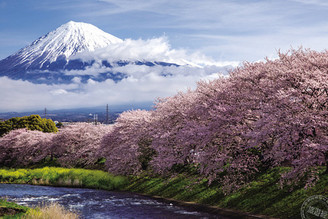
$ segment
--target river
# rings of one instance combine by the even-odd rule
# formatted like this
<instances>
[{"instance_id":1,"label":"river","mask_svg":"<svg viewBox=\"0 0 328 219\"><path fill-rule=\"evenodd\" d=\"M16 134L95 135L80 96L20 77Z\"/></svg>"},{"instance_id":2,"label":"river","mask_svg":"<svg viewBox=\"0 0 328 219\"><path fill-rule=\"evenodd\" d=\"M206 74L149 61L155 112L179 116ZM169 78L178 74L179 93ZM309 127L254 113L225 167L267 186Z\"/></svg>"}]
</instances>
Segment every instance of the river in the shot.
<instances>
[{"instance_id":1,"label":"river","mask_svg":"<svg viewBox=\"0 0 328 219\"><path fill-rule=\"evenodd\" d=\"M147 197L131 193L88 189L75 188L57 187L14 184L0 184L0 197L6 197L8 201L13 201L19 204L27 206L38 206L43 203L56 202L64 206L68 209L78 213L83 218L156 218L184 218L188 219L197 218L212 218L227 219L227 217L214 215L207 212L196 211L191 208L182 206L178 206L169 202L163 202Z\"/></svg>"}]
</instances>

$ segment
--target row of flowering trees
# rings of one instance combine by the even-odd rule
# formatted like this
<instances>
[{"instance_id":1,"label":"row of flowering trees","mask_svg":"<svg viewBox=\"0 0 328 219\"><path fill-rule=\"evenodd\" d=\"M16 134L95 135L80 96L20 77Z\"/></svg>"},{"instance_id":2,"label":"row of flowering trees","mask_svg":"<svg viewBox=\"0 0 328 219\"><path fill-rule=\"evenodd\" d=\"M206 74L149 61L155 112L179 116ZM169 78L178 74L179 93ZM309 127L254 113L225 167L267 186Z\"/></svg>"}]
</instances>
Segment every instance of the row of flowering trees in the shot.
<instances>
[{"instance_id":1,"label":"row of flowering trees","mask_svg":"<svg viewBox=\"0 0 328 219\"><path fill-rule=\"evenodd\" d=\"M95 126L91 124L83 123L78 123L78 124L67 126L55 134L53 133L46 133L39 131L33 131L25 129L19 129L11 131L0 139L0 166L12 166L19 167L37 164L46 160L56 160L56 162L62 166L69 167L92 167L99 159L99 153L100 143L104 135L111 131L111 126Z\"/></svg>"},{"instance_id":2,"label":"row of flowering trees","mask_svg":"<svg viewBox=\"0 0 328 219\"><path fill-rule=\"evenodd\" d=\"M121 115L111 133L105 137L101 146L104 156L109 158L106 163L109 171L119 174L127 174L139 172L142 168L141 158L146 155L141 152L148 147L148 157L147 164L148 168L157 173L162 174L169 171L176 165L187 165L197 167L200 175L206 177L210 180L221 180L228 189L233 189L247 182L258 172L277 166L288 166L293 168L281 178L290 182L295 182L307 175L307 186L314 182L317 167L324 166L328 169L328 52L318 52L307 50L293 50L286 54L279 53L279 59L256 63L246 63L231 72L229 77L219 79L209 82L199 82L196 90L178 94L158 101L153 111L132 111Z\"/></svg>"},{"instance_id":3,"label":"row of flowering trees","mask_svg":"<svg viewBox=\"0 0 328 219\"><path fill-rule=\"evenodd\" d=\"M56 158L64 166L86 166L94 164L99 158L104 157L107 170L116 174L137 174L144 170L149 170L159 174L166 174L178 165L196 168L200 175L212 181L219 180L229 189L237 188L252 179L258 172L277 166L288 166L293 168L281 178L290 182L296 181L307 175L308 185L314 181L317 168L325 165L328 171L328 110L328 52L318 52L307 50L293 50L286 54L279 53L279 59L256 63L246 63L231 72L229 77L223 77L209 82L199 81L197 89L158 100L153 111L137 110L122 113L113 126L95 126L84 124L67 127L56 134L42 133L36 131L14 130L0 139L0 164L14 161L23 165L30 162L37 162L48 157Z\"/></svg>"}]
</instances>

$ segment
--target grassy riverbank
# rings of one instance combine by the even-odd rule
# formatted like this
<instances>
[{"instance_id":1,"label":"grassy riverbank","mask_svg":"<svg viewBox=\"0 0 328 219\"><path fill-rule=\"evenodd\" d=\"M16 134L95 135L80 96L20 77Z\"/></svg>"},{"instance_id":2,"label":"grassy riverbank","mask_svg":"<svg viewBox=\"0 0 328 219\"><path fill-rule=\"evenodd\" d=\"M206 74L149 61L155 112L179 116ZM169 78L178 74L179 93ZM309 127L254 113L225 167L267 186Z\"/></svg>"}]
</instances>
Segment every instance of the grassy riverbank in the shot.
<instances>
[{"instance_id":1,"label":"grassy riverbank","mask_svg":"<svg viewBox=\"0 0 328 219\"><path fill-rule=\"evenodd\" d=\"M126 177L114 176L106 172L98 170L76 169L71 169L55 167L43 167L45 168L33 169L0 169L0 183L13 183L22 184L43 185L60 186L75 187L88 188L110 190L118 190L129 183Z\"/></svg>"},{"instance_id":2,"label":"grassy riverbank","mask_svg":"<svg viewBox=\"0 0 328 219\"><path fill-rule=\"evenodd\" d=\"M0 199L0 218L19 218L19 217L24 215L29 209L28 207L18 205L18 204L11 202L9 202L3 199Z\"/></svg>"},{"instance_id":3,"label":"grassy riverbank","mask_svg":"<svg viewBox=\"0 0 328 219\"><path fill-rule=\"evenodd\" d=\"M207 180L200 180L194 175L190 175L182 173L177 175L176 177L162 178L151 177L146 174L136 177L124 178L126 177L113 176L105 172L97 170L71 169L52 167L48 167L40 169L17 169L19 170L4 169L0 170L0 183L21 183L39 185L78 187L112 190L124 190L163 198L212 206L219 208L230 209L235 211L246 212L253 214L267 215L279 218L299 218L301 205L306 198L313 195L321 195L328 196L328 175L322 175L316 186L305 190L301 186L292 188L291 186L280 189L278 183L280 175L284 169L282 168L276 168L261 175L246 187L228 195L224 195L220 185L214 183L209 186Z\"/></svg>"},{"instance_id":4,"label":"grassy riverbank","mask_svg":"<svg viewBox=\"0 0 328 219\"><path fill-rule=\"evenodd\" d=\"M125 189L129 191L145 194L153 196L158 196L171 199L208 205L226 209L230 209L255 214L266 215L279 218L300 218L300 212L301 206L305 199L313 195L321 195L328 196L328 175L322 175L319 182L313 187L306 190L300 186L294 187L288 186L281 190L278 183L280 175L284 170L284 168L277 168L261 175L247 186L235 192L225 196L220 185L214 183L209 186L207 180L198 180L193 177L187 175L181 174L173 178L151 178L147 176L134 177L130 179L130 183Z\"/></svg>"}]
</instances>

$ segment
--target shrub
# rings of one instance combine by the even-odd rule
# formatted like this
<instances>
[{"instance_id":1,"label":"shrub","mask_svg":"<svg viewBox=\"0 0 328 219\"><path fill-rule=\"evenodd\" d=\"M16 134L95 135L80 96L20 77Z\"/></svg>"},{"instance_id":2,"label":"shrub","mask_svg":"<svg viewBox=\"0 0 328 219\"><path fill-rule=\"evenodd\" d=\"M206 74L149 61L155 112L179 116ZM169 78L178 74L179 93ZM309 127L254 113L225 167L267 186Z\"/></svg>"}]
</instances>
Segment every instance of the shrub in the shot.
<instances>
[{"instance_id":1,"label":"shrub","mask_svg":"<svg viewBox=\"0 0 328 219\"><path fill-rule=\"evenodd\" d=\"M57 132L58 130L56 127L55 123L50 119L42 118L38 115L30 115L32 116L16 117L12 118L8 120L0 122L0 137L8 133L12 130L17 129L26 128L30 130L36 130L44 132Z\"/></svg>"}]
</instances>

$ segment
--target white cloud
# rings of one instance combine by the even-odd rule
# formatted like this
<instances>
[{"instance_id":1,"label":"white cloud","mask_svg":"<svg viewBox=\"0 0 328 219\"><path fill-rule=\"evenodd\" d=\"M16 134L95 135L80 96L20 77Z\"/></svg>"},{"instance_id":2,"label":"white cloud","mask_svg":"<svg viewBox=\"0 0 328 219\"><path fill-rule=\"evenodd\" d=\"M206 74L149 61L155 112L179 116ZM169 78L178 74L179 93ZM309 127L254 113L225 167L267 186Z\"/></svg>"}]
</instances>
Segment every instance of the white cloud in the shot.
<instances>
[{"instance_id":1,"label":"white cloud","mask_svg":"<svg viewBox=\"0 0 328 219\"><path fill-rule=\"evenodd\" d=\"M119 16L126 19L131 17L130 21L124 24L126 29L131 28L136 31L140 30L153 33L152 29L161 33L166 32L172 44L197 50L221 60L255 61L265 57L275 55L278 49L286 50L291 46L296 47L303 46L318 50L327 49L327 31L326 8L328 2L324 0L293 0L259 1L239 0L235 1L223 0L206 0L202 1L190 0L183 0L174 2L166 0L133 1L129 0L100 0L105 3L100 11L91 11L84 13L86 17L94 18ZM145 13L144 19L138 20L137 13ZM112 29L110 25L107 30ZM195 35L199 35L196 40Z\"/></svg>"},{"instance_id":2,"label":"white cloud","mask_svg":"<svg viewBox=\"0 0 328 219\"><path fill-rule=\"evenodd\" d=\"M81 78L79 77L74 77L72 80L73 83L77 84L81 83Z\"/></svg>"},{"instance_id":3,"label":"white cloud","mask_svg":"<svg viewBox=\"0 0 328 219\"><path fill-rule=\"evenodd\" d=\"M6 77L0 77L0 84L1 89L0 100L1 104L0 111L24 111L44 108L55 109L85 107L99 106L105 104L121 104L141 102L149 102L153 101L158 97L163 97L173 95L179 91L183 91L189 88L195 88L197 81L202 80L214 79L219 76L219 73L226 74L228 69L238 64L234 62L218 62L200 53L189 53L185 50L179 50L171 49L166 37L164 37L147 40L125 40L121 43L114 44L106 48L100 49L93 52L81 53L70 59L80 58L86 61L96 60L94 64L84 70L80 70L66 71L65 74L74 76L70 84L56 84L52 85L42 84L34 84L26 81L18 80L12 80ZM100 82L90 79L84 84L81 79L83 75L89 75L96 76L103 72L124 73L127 77L116 83L110 79ZM134 64L138 61L164 62L181 64L180 66L172 65L167 66L157 65L151 66ZM120 66L113 63L120 60L126 60L130 61L128 65ZM114 66L107 68L101 64L103 60L106 60Z\"/></svg>"},{"instance_id":4,"label":"white cloud","mask_svg":"<svg viewBox=\"0 0 328 219\"><path fill-rule=\"evenodd\" d=\"M62 89L55 89L57 90L52 90L49 92L53 95L63 95L68 93L66 90Z\"/></svg>"},{"instance_id":5,"label":"white cloud","mask_svg":"<svg viewBox=\"0 0 328 219\"><path fill-rule=\"evenodd\" d=\"M309 5L322 6L328 6L328 2L325 0L291 0L293 1Z\"/></svg>"},{"instance_id":6,"label":"white cloud","mask_svg":"<svg viewBox=\"0 0 328 219\"><path fill-rule=\"evenodd\" d=\"M78 83L78 80L71 84L53 85L35 84L25 81L8 79L7 77L0 77L0 85L1 89L0 100L1 104L0 111L4 112L9 111L22 111L40 109L46 108L51 109L76 108L97 106L105 104L121 104L153 101L158 97L163 97L176 94L176 92L185 90L189 88L194 88L197 80L219 77L213 73L207 74L208 68L194 69L195 71L190 67L175 70L180 70L180 74L176 74L166 77L161 76L157 70L153 71L144 71L143 75L139 74L130 68L131 76L117 83L111 80L107 80L102 82L97 82L90 79L86 84ZM188 75L187 71L192 73Z\"/></svg>"},{"instance_id":7,"label":"white cloud","mask_svg":"<svg viewBox=\"0 0 328 219\"><path fill-rule=\"evenodd\" d=\"M166 37L161 37L145 40L139 39L137 40L127 39L120 43L111 44L108 47L99 49L93 52L89 52L79 53L76 55L69 58L72 59L81 59L85 61L95 60L99 62L94 63L93 67L87 69L90 73L95 75L99 73L103 70L100 64L104 59L110 62L121 60L134 61L155 61L160 62L160 61L182 65L200 66L211 65L220 66L220 67L224 66L231 65L236 67L239 63L235 61L225 62L216 61L209 57L199 52L188 52L183 49L172 49ZM69 73L68 74L75 73L73 71Z\"/></svg>"}]
</instances>

